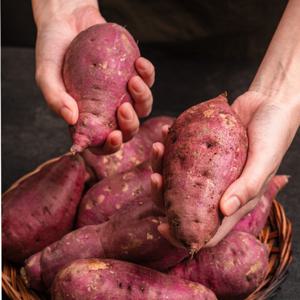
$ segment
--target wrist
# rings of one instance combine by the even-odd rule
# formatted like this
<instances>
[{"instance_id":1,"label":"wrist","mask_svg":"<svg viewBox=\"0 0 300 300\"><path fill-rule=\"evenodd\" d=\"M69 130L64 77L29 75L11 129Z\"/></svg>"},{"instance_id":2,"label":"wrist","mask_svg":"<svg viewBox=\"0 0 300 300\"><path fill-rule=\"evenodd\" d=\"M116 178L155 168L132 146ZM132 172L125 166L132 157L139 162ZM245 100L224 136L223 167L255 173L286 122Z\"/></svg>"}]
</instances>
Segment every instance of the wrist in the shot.
<instances>
[{"instance_id":1,"label":"wrist","mask_svg":"<svg viewBox=\"0 0 300 300\"><path fill-rule=\"evenodd\" d=\"M294 88L288 84L284 82L278 83L272 82L274 83L265 83L261 81L254 80L249 88L248 92L253 93L255 97L259 97L260 99L264 99L263 102L270 102L275 103L279 105L283 105L292 109L296 110L300 113L300 89L297 87Z\"/></svg>"},{"instance_id":2,"label":"wrist","mask_svg":"<svg viewBox=\"0 0 300 300\"><path fill-rule=\"evenodd\" d=\"M32 4L33 14L36 25L38 29L42 27L46 24L55 20L61 20L66 19L75 14L77 10L84 8L90 8L98 10L100 17L101 15L99 9L97 0L32 0Z\"/></svg>"}]
</instances>

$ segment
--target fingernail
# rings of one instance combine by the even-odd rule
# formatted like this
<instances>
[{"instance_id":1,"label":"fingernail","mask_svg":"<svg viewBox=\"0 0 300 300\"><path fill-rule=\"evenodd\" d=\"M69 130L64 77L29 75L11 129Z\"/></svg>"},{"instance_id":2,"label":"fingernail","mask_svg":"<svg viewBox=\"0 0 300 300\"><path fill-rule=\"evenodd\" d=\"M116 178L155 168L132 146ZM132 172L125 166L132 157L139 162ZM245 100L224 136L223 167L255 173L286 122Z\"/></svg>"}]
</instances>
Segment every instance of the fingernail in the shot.
<instances>
[{"instance_id":1,"label":"fingernail","mask_svg":"<svg viewBox=\"0 0 300 300\"><path fill-rule=\"evenodd\" d=\"M119 145L118 138L114 137L115 138L111 138L110 144L114 147Z\"/></svg>"},{"instance_id":2,"label":"fingernail","mask_svg":"<svg viewBox=\"0 0 300 300\"><path fill-rule=\"evenodd\" d=\"M60 113L61 115L67 122L72 124L73 122L73 112L67 107L65 106L61 108Z\"/></svg>"},{"instance_id":3,"label":"fingernail","mask_svg":"<svg viewBox=\"0 0 300 300\"><path fill-rule=\"evenodd\" d=\"M224 204L224 213L225 211L226 215L230 215L237 211L239 209L240 205L240 200L235 196L231 196Z\"/></svg>"},{"instance_id":4,"label":"fingernail","mask_svg":"<svg viewBox=\"0 0 300 300\"><path fill-rule=\"evenodd\" d=\"M151 174L150 178L151 176L151 181L154 186L156 187L157 185L156 175L155 174Z\"/></svg>"},{"instance_id":5,"label":"fingernail","mask_svg":"<svg viewBox=\"0 0 300 300\"><path fill-rule=\"evenodd\" d=\"M124 106L123 109L121 111L121 115L124 119L128 121L133 119L133 114L131 108L127 107L127 104L125 108Z\"/></svg>"},{"instance_id":6,"label":"fingernail","mask_svg":"<svg viewBox=\"0 0 300 300\"><path fill-rule=\"evenodd\" d=\"M158 149L156 144L155 142L152 146L154 155L156 157L158 157Z\"/></svg>"}]
</instances>

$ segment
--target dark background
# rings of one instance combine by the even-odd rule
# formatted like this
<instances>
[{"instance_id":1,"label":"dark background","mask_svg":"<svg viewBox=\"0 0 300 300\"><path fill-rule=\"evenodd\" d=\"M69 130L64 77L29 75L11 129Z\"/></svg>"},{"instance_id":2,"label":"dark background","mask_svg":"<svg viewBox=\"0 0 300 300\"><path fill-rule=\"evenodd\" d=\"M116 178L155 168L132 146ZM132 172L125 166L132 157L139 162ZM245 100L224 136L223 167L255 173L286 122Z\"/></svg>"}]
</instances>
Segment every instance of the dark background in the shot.
<instances>
[{"instance_id":1,"label":"dark background","mask_svg":"<svg viewBox=\"0 0 300 300\"><path fill-rule=\"evenodd\" d=\"M186 108L202 100L211 98L227 89L231 100L245 91L251 82L283 11L286 1L273 0L257 1L252 0L220 1L191 1L169 0L163 1L107 0L100 2L101 12L106 19L125 25L138 41L142 54L153 62L156 68L156 82L153 88L153 93L155 101L152 115L170 114L175 116ZM34 47L36 32L32 16L30 1L12 1L4 0L2 4L2 148L2 189L6 189L17 179L44 161L66 152L71 144L66 124L48 109L34 81ZM293 245L294 259L288 278L274 299L299 299L300 291L299 259L300 255L300 217L299 187L300 173L299 166L300 156L299 152L300 138L298 133L282 164L280 172L292 175L289 185L279 197L294 225L294 241Z\"/></svg>"}]
</instances>

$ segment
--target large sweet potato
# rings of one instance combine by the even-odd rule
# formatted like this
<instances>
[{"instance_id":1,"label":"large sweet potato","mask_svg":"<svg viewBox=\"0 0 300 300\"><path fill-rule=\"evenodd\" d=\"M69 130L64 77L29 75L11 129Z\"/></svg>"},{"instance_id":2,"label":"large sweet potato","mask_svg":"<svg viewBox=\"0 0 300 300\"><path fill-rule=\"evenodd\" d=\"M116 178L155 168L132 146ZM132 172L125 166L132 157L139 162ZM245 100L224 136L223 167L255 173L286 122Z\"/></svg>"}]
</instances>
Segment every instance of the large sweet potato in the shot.
<instances>
[{"instance_id":1,"label":"large sweet potato","mask_svg":"<svg viewBox=\"0 0 300 300\"><path fill-rule=\"evenodd\" d=\"M175 121L168 134L165 145L165 153L163 163L164 193L164 201L171 232L175 238L192 252L198 251L216 232L220 223L219 201L226 188L240 175L246 159L248 142L246 131L236 114L232 110L224 96L220 95L216 98L194 106L182 113Z\"/></svg>"},{"instance_id":2,"label":"large sweet potato","mask_svg":"<svg viewBox=\"0 0 300 300\"><path fill-rule=\"evenodd\" d=\"M181 278L197 282L202 284L211 289L219 299L228 299L232 300L239 299L244 299L253 291L258 287L265 277L268 269L268 253L266 247L252 235L244 232L237 232L233 231L224 239L214 247L201 249L194 257L181 263L171 270L170 274L175 275Z\"/></svg>"},{"instance_id":3,"label":"large sweet potato","mask_svg":"<svg viewBox=\"0 0 300 300\"><path fill-rule=\"evenodd\" d=\"M138 132L131 140L124 144L122 146L120 150L113 154L107 155L96 155L88 150L83 152L83 156L87 163L87 164L91 166L99 179L127 171L139 164L150 159L152 143L157 142L162 142L163 140L161 127L164 125L171 125L175 119L167 116L157 116L149 119L142 124Z\"/></svg>"},{"instance_id":4,"label":"large sweet potato","mask_svg":"<svg viewBox=\"0 0 300 300\"><path fill-rule=\"evenodd\" d=\"M277 193L287 184L288 180L288 176L282 175L280 176L278 175L273 177L267 187L265 193L261 197L255 208L245 216L237 223L233 229L235 231L240 231L250 233L256 237L264 227L266 223L272 206L273 200Z\"/></svg>"},{"instance_id":5,"label":"large sweet potato","mask_svg":"<svg viewBox=\"0 0 300 300\"><path fill-rule=\"evenodd\" d=\"M102 223L108 220L116 212L133 201L138 199L142 203L151 199L151 191L150 176L152 172L151 167L149 162L145 162L129 171L105 178L94 185L87 192L80 203L80 207L77 219L77 226L80 227L87 225L94 225Z\"/></svg>"},{"instance_id":6,"label":"large sweet potato","mask_svg":"<svg viewBox=\"0 0 300 300\"><path fill-rule=\"evenodd\" d=\"M67 264L79 258L115 258L130 261L157 268L159 270L165 270L175 265L184 259L188 254L187 250L176 248L161 236L157 229L157 227L164 219L160 210L154 206L150 201L140 206L136 205L130 206L116 214L107 222L99 225L91 225L83 227L66 235L60 240L47 247L41 252L34 255L27 260L23 272L24 277L30 286L36 289L42 289L44 286L49 287L58 271Z\"/></svg>"},{"instance_id":7,"label":"large sweet potato","mask_svg":"<svg viewBox=\"0 0 300 300\"><path fill-rule=\"evenodd\" d=\"M51 292L53 300L81 300L85 299L118 300L125 300L129 299L140 300L156 300L179 299L216 300L215 295L207 288L200 284L183 280L172 276L160 273L151 269L130 263L121 261L104 259L84 259L75 261L60 272L55 279Z\"/></svg>"},{"instance_id":8,"label":"large sweet potato","mask_svg":"<svg viewBox=\"0 0 300 300\"><path fill-rule=\"evenodd\" d=\"M2 238L3 254L5 258L15 262L21 262L26 258L47 246L60 238L72 229L77 207L79 203L84 186L86 175L85 165L82 158L78 156L67 155L46 164L38 169L6 193L4 194L2 202Z\"/></svg>"},{"instance_id":9,"label":"large sweet potato","mask_svg":"<svg viewBox=\"0 0 300 300\"><path fill-rule=\"evenodd\" d=\"M77 102L79 113L79 118L77 123L72 129L73 145L71 149L72 152L80 152L88 147L94 147L101 146L110 132L117 128L116 111L120 104L131 100L127 87L128 80L135 74L134 62L140 55L137 45L131 35L125 28L113 23L96 24L81 32L71 43L66 53L63 68L63 78L67 90Z\"/></svg>"}]
</instances>

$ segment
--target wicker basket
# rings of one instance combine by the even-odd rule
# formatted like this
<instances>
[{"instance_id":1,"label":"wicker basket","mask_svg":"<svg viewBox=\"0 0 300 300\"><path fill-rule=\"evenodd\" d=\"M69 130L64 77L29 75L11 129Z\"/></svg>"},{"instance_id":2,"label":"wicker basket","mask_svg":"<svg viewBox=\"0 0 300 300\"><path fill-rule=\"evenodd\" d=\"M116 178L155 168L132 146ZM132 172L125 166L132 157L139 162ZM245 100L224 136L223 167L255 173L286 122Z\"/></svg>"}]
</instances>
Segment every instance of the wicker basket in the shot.
<instances>
[{"instance_id":1,"label":"wicker basket","mask_svg":"<svg viewBox=\"0 0 300 300\"><path fill-rule=\"evenodd\" d=\"M274 295L280 285L287 276L287 269L292 260L291 249L291 244L292 228L290 220L286 217L285 212L280 203L274 200L272 209L267 224L260 234L259 239L268 245L269 251L269 267L267 276L260 286L246 299L249 300L262 300L267 299ZM37 294L33 291L28 289L22 280L20 274L20 268L4 261L3 263L2 278L2 287L9 298L15 300L30 300L45 299L45 297ZM28 174L16 182L10 189L16 187L21 181L47 164L56 160L54 159L45 163L32 173Z\"/></svg>"}]
</instances>

